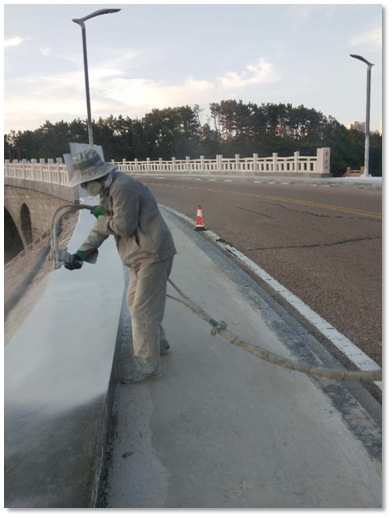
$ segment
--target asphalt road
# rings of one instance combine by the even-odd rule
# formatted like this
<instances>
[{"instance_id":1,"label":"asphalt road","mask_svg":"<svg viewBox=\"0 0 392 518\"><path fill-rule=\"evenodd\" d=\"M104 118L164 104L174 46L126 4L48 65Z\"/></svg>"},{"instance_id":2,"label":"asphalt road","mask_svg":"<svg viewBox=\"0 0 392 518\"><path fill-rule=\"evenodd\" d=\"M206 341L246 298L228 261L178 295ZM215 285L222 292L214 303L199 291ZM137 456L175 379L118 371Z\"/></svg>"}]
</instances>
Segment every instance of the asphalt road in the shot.
<instances>
[{"instance_id":1,"label":"asphalt road","mask_svg":"<svg viewBox=\"0 0 392 518\"><path fill-rule=\"evenodd\" d=\"M320 185L256 183L252 181L203 180L172 178L138 178L148 185L159 203L172 208L195 220L197 205L202 206L205 225L260 266L354 343L382 367L382 192L380 188L349 186L326 186ZM270 292L260 279L253 277Z\"/></svg>"}]
</instances>

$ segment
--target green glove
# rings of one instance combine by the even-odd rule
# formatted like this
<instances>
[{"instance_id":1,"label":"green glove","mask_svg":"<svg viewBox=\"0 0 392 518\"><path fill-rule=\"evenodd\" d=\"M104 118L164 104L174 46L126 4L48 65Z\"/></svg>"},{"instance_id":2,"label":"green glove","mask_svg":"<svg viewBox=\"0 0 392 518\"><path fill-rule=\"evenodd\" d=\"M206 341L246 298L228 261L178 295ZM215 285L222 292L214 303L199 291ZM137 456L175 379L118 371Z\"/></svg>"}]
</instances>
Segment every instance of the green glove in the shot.
<instances>
[{"instance_id":1,"label":"green glove","mask_svg":"<svg viewBox=\"0 0 392 518\"><path fill-rule=\"evenodd\" d=\"M107 212L109 212L105 208L101 206L96 206L91 212L97 219L101 214L102 216Z\"/></svg>"},{"instance_id":2,"label":"green glove","mask_svg":"<svg viewBox=\"0 0 392 518\"><path fill-rule=\"evenodd\" d=\"M86 252L78 250L75 254L72 255L77 256L80 258L80 260L84 261L85 260L87 256Z\"/></svg>"}]
</instances>

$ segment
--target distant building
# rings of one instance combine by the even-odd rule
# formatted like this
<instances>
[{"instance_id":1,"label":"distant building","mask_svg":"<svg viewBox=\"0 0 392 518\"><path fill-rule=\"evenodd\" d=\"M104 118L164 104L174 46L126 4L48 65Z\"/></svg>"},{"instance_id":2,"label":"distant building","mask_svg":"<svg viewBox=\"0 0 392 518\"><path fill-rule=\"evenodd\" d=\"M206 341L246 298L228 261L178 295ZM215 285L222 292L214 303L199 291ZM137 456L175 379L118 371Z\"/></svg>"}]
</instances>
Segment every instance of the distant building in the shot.
<instances>
[{"instance_id":1,"label":"distant building","mask_svg":"<svg viewBox=\"0 0 392 518\"><path fill-rule=\"evenodd\" d=\"M366 123L364 122L353 121L355 122L350 122L347 126L347 128L348 130L355 129L364 133L366 132Z\"/></svg>"}]
</instances>

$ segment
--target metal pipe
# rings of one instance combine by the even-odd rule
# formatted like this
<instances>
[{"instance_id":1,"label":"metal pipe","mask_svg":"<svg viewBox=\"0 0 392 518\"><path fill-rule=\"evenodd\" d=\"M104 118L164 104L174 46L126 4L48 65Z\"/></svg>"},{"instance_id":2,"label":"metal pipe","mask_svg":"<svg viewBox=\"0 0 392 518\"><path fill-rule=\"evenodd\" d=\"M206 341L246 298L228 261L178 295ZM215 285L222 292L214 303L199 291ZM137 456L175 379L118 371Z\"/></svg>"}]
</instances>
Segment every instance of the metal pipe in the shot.
<instances>
[{"instance_id":1,"label":"metal pipe","mask_svg":"<svg viewBox=\"0 0 392 518\"><path fill-rule=\"evenodd\" d=\"M370 177L371 175L369 171L369 165L370 143L370 105L371 83L371 69L374 65L361 56L352 54L350 56L363 62L367 65L367 85L366 108L365 147L364 166L364 172L362 177Z\"/></svg>"},{"instance_id":2,"label":"metal pipe","mask_svg":"<svg viewBox=\"0 0 392 518\"><path fill-rule=\"evenodd\" d=\"M370 176L369 165L370 138L370 108L371 86L371 65L368 65L367 70L367 88L366 109L366 113L365 146L364 169L364 177Z\"/></svg>"},{"instance_id":3,"label":"metal pipe","mask_svg":"<svg viewBox=\"0 0 392 518\"><path fill-rule=\"evenodd\" d=\"M86 32L85 25L83 22L82 29L83 50L84 62L85 81L86 97L87 106L88 124L88 132L89 146L91 150L93 147L93 132L92 127L91 108L89 86L88 64L87 55L87 51Z\"/></svg>"},{"instance_id":4,"label":"metal pipe","mask_svg":"<svg viewBox=\"0 0 392 518\"><path fill-rule=\"evenodd\" d=\"M122 9L101 9L90 14L80 19L71 20L81 26L82 31L83 53L84 61L85 83L86 94L87 110L87 115L89 148L92 149L93 147L93 132L92 128L91 105L90 100L89 81L88 70L87 49L86 32L85 21L92 18L97 16L119 12Z\"/></svg>"}]
</instances>

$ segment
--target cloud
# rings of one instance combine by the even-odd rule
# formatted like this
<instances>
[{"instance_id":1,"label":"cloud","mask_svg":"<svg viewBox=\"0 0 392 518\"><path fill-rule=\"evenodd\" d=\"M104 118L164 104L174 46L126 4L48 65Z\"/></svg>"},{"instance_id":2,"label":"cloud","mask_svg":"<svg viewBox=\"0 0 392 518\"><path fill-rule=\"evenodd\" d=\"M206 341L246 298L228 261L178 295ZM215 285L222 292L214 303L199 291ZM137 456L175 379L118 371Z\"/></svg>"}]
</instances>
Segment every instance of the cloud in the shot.
<instances>
[{"instance_id":1,"label":"cloud","mask_svg":"<svg viewBox=\"0 0 392 518\"><path fill-rule=\"evenodd\" d=\"M22 38L18 36L16 36L14 37L5 39L4 42L4 48L5 48L13 46L17 46L19 45L25 41L26 41L30 38Z\"/></svg>"},{"instance_id":2,"label":"cloud","mask_svg":"<svg viewBox=\"0 0 392 518\"><path fill-rule=\"evenodd\" d=\"M196 80L192 78L188 78L182 83L175 85L171 85L164 82L141 79L123 79L119 78L117 79L108 81L104 93L106 98L113 99L128 105L135 106L139 106L162 108L169 106L178 105L182 103L196 102L205 94L214 90L214 84L204 80Z\"/></svg>"},{"instance_id":3,"label":"cloud","mask_svg":"<svg viewBox=\"0 0 392 518\"><path fill-rule=\"evenodd\" d=\"M349 40L349 46L354 47L366 45L373 49L382 49L382 27L378 27L369 30L358 35L354 37Z\"/></svg>"},{"instance_id":4,"label":"cloud","mask_svg":"<svg viewBox=\"0 0 392 518\"><path fill-rule=\"evenodd\" d=\"M260 59L256 65L248 65L245 71L238 74L237 72L228 72L222 77L218 77L223 87L229 89L233 89L244 88L251 85L269 82L274 82L280 79L274 69L272 64Z\"/></svg>"},{"instance_id":5,"label":"cloud","mask_svg":"<svg viewBox=\"0 0 392 518\"><path fill-rule=\"evenodd\" d=\"M130 72L120 67L121 61L131 60L131 54L112 60L111 65L103 63L98 67L89 67L89 75L93 118L105 117L111 114L118 115L142 116L153 108L162 108L187 104L208 104L220 96L233 95L233 91L243 90L254 85L278 81L279 77L273 65L261 59L254 64L250 64L241 72L227 72L220 77L210 80L187 77L174 84L164 81L141 78L129 78ZM76 117L85 117L85 90L83 68L75 71L58 74L23 77L12 81L13 91L6 97L4 111L7 128L21 129L26 127L25 120L37 120L41 115L42 123L47 119L53 120L71 120Z\"/></svg>"},{"instance_id":6,"label":"cloud","mask_svg":"<svg viewBox=\"0 0 392 518\"><path fill-rule=\"evenodd\" d=\"M316 8L321 6L309 4L297 4L289 7L287 12L290 17L294 22L299 24L308 20L314 12Z\"/></svg>"}]
</instances>

